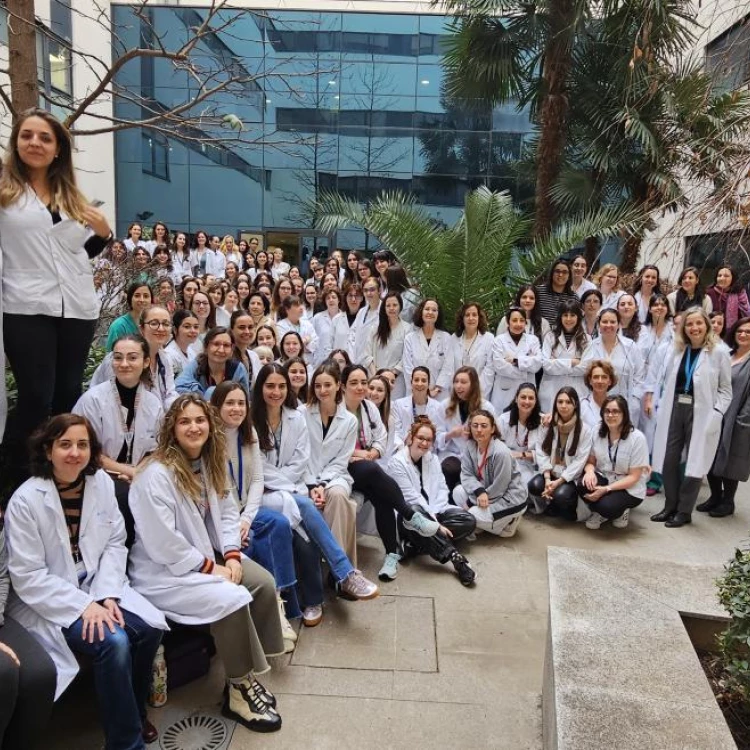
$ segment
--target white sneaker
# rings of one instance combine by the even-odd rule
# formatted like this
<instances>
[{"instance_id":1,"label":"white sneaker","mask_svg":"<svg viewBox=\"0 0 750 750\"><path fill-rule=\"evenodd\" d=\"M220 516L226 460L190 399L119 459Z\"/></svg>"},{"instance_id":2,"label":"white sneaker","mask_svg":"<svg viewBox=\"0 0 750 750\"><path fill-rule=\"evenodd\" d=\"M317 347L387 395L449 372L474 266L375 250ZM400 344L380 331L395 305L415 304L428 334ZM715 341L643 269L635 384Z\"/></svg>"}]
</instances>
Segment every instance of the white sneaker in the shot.
<instances>
[{"instance_id":1,"label":"white sneaker","mask_svg":"<svg viewBox=\"0 0 750 750\"><path fill-rule=\"evenodd\" d=\"M285 613L285 609L283 600L277 592L277 598L279 609L282 634L284 639L296 643L298 636L296 632L287 619Z\"/></svg>"},{"instance_id":2,"label":"white sneaker","mask_svg":"<svg viewBox=\"0 0 750 750\"><path fill-rule=\"evenodd\" d=\"M601 526L607 519L595 512L586 520L585 524L588 529L594 530L598 530Z\"/></svg>"},{"instance_id":3,"label":"white sneaker","mask_svg":"<svg viewBox=\"0 0 750 750\"><path fill-rule=\"evenodd\" d=\"M499 536L507 538L514 536L523 517L522 515L518 515L513 519L500 531Z\"/></svg>"},{"instance_id":4,"label":"white sneaker","mask_svg":"<svg viewBox=\"0 0 750 750\"><path fill-rule=\"evenodd\" d=\"M305 607L303 611L303 624L307 627L315 627L320 623L323 617L323 609L322 605L315 605L313 606Z\"/></svg>"},{"instance_id":5,"label":"white sneaker","mask_svg":"<svg viewBox=\"0 0 750 750\"><path fill-rule=\"evenodd\" d=\"M612 521L612 525L616 528L621 529L627 528L629 521L630 509L626 509L621 516L617 518Z\"/></svg>"}]
</instances>

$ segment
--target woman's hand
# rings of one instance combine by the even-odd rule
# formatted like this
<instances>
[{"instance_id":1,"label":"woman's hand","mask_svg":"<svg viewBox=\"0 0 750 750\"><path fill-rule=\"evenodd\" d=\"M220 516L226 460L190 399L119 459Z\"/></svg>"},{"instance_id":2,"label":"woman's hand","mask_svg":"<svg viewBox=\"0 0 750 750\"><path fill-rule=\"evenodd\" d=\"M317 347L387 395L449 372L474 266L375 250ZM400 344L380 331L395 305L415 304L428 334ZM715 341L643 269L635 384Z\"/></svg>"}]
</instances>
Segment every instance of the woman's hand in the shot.
<instances>
[{"instance_id":1,"label":"woman's hand","mask_svg":"<svg viewBox=\"0 0 750 750\"><path fill-rule=\"evenodd\" d=\"M652 417L654 412L653 403L653 393L646 393L643 400L643 405L644 413L648 418Z\"/></svg>"},{"instance_id":2,"label":"woman's hand","mask_svg":"<svg viewBox=\"0 0 750 750\"><path fill-rule=\"evenodd\" d=\"M552 420L552 416L551 412L546 414L542 413L540 416L541 424L544 427L548 427L550 424Z\"/></svg>"},{"instance_id":3,"label":"woman's hand","mask_svg":"<svg viewBox=\"0 0 750 750\"><path fill-rule=\"evenodd\" d=\"M104 629L105 625L114 635L115 631L116 622L108 609L96 602L92 602L86 608L81 616L83 622L82 633L82 640L93 643L97 635L99 641L103 641L105 637Z\"/></svg>"},{"instance_id":4,"label":"woman's hand","mask_svg":"<svg viewBox=\"0 0 750 750\"><path fill-rule=\"evenodd\" d=\"M586 469L583 478L582 482L586 489L592 491L596 489L598 484L598 480L594 470L592 469Z\"/></svg>"},{"instance_id":5,"label":"woman's hand","mask_svg":"<svg viewBox=\"0 0 750 750\"><path fill-rule=\"evenodd\" d=\"M229 579L232 583L239 584L241 583L243 572L241 562L233 558L225 561L225 566L231 575Z\"/></svg>"},{"instance_id":6,"label":"woman's hand","mask_svg":"<svg viewBox=\"0 0 750 750\"><path fill-rule=\"evenodd\" d=\"M0 652L5 654L15 663L16 667L20 667L21 665L17 655L9 646L2 642L0 642Z\"/></svg>"},{"instance_id":7,"label":"woman's hand","mask_svg":"<svg viewBox=\"0 0 750 750\"><path fill-rule=\"evenodd\" d=\"M429 395L434 398L438 398L442 392L442 388L439 386L434 386L428 390L429 394Z\"/></svg>"},{"instance_id":8,"label":"woman's hand","mask_svg":"<svg viewBox=\"0 0 750 750\"><path fill-rule=\"evenodd\" d=\"M446 527L442 525L440 525L438 530L438 534L439 533L448 538L452 538L454 536L453 535L449 528Z\"/></svg>"},{"instance_id":9,"label":"woman's hand","mask_svg":"<svg viewBox=\"0 0 750 750\"><path fill-rule=\"evenodd\" d=\"M111 597L102 602L102 606L109 611L116 623L123 627L125 626L124 617L117 601Z\"/></svg>"},{"instance_id":10,"label":"woman's hand","mask_svg":"<svg viewBox=\"0 0 750 750\"><path fill-rule=\"evenodd\" d=\"M490 501L488 494L485 491L476 497L478 507L485 509L489 507Z\"/></svg>"},{"instance_id":11,"label":"woman's hand","mask_svg":"<svg viewBox=\"0 0 750 750\"><path fill-rule=\"evenodd\" d=\"M584 499L589 502L596 502L604 496L607 492L607 486L602 486L600 487L596 487L593 491L586 495L584 495Z\"/></svg>"},{"instance_id":12,"label":"woman's hand","mask_svg":"<svg viewBox=\"0 0 750 750\"><path fill-rule=\"evenodd\" d=\"M219 576L231 582L232 582L232 573L228 566L224 565L215 564L211 575Z\"/></svg>"},{"instance_id":13,"label":"woman's hand","mask_svg":"<svg viewBox=\"0 0 750 750\"><path fill-rule=\"evenodd\" d=\"M466 429L465 429L464 425L458 425L449 431L446 436L450 439L461 437L465 437L466 433Z\"/></svg>"},{"instance_id":14,"label":"woman's hand","mask_svg":"<svg viewBox=\"0 0 750 750\"><path fill-rule=\"evenodd\" d=\"M318 509L322 511L326 504L325 491L323 486L315 486L310 491L310 496L313 502Z\"/></svg>"},{"instance_id":15,"label":"woman's hand","mask_svg":"<svg viewBox=\"0 0 750 750\"><path fill-rule=\"evenodd\" d=\"M249 521L242 519L240 525L240 533L241 545L244 547L246 544L251 527L251 523Z\"/></svg>"},{"instance_id":16,"label":"woman's hand","mask_svg":"<svg viewBox=\"0 0 750 750\"><path fill-rule=\"evenodd\" d=\"M106 218L102 212L92 206L88 205L83 208L82 215L85 222L95 233L98 237L105 238L109 237L112 233L110 227Z\"/></svg>"},{"instance_id":17,"label":"woman's hand","mask_svg":"<svg viewBox=\"0 0 750 750\"><path fill-rule=\"evenodd\" d=\"M554 491L558 487L565 481L561 477L554 480L547 480L543 493L543 497L551 498Z\"/></svg>"}]
</instances>

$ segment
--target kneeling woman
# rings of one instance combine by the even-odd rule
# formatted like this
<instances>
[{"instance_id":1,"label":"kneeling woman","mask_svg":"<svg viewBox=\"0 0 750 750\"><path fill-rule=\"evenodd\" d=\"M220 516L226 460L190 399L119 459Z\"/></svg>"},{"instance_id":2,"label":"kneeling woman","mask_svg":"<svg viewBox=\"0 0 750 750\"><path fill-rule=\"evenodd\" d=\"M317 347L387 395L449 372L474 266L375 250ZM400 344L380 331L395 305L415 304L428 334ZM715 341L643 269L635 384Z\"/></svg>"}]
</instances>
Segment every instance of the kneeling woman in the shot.
<instances>
[{"instance_id":1,"label":"kneeling woman","mask_svg":"<svg viewBox=\"0 0 750 750\"><path fill-rule=\"evenodd\" d=\"M568 385L559 390L555 398L551 421L544 437L536 449L536 461L540 471L529 483L528 489L535 513L547 512L551 515L559 515L568 520L577 521L577 507L578 495L576 483L581 476L591 451L592 431L581 419L579 398L575 389Z\"/></svg>"},{"instance_id":2,"label":"kneeling woman","mask_svg":"<svg viewBox=\"0 0 750 750\"><path fill-rule=\"evenodd\" d=\"M130 554L130 573L134 588L178 624L209 625L229 683L222 713L254 731L273 731L281 727L281 718L274 708L276 699L260 685L255 676L270 669L265 655L279 655L285 651L273 576L240 553L240 518L238 508L226 490L228 485L226 447L223 429L213 409L197 394L186 394L178 398L166 414L159 436L157 449L136 476L130 491L130 504L136 527L136 540Z\"/></svg>"},{"instance_id":3,"label":"kneeling woman","mask_svg":"<svg viewBox=\"0 0 750 750\"><path fill-rule=\"evenodd\" d=\"M609 396L605 400L601 410L601 425L593 441L591 453L579 486L579 492L592 514L585 522L588 529L598 529L605 522L610 520L615 528L627 528L630 510L642 503L646 493L646 486L649 463L649 453L645 436L632 425L628 404L624 396Z\"/></svg>"},{"instance_id":4,"label":"kneeling woman","mask_svg":"<svg viewBox=\"0 0 750 750\"><path fill-rule=\"evenodd\" d=\"M424 552L442 564L451 561L462 585L471 586L477 576L465 557L455 548L454 543L472 534L477 526L473 515L449 503L448 489L439 460L431 449L436 437L436 426L427 418L418 416L408 433L405 446L399 450L389 464L389 471L411 509L436 520L439 525L437 533L429 537L424 537L409 528L401 521L402 537L405 541L405 551L416 553Z\"/></svg>"},{"instance_id":5,"label":"kneeling woman","mask_svg":"<svg viewBox=\"0 0 750 750\"><path fill-rule=\"evenodd\" d=\"M96 690L107 748L139 748L156 739L156 731L146 718L145 704L151 680L152 663L166 625L163 615L130 587L126 574L125 529L110 477L99 466L101 450L96 434L87 420L80 415L64 414L54 417L32 437L30 445L30 477L14 494L7 509L6 524L10 574L13 588L6 613L34 635L54 660L57 671L56 699L67 689L79 670L74 653L93 657Z\"/></svg>"},{"instance_id":6,"label":"kneeling woman","mask_svg":"<svg viewBox=\"0 0 750 750\"><path fill-rule=\"evenodd\" d=\"M506 537L513 537L527 507L528 495L527 487L508 447L503 443L492 411L481 409L472 413L469 419L470 435L461 455L461 484L454 489L453 496L456 503L474 516L477 529Z\"/></svg>"}]
</instances>

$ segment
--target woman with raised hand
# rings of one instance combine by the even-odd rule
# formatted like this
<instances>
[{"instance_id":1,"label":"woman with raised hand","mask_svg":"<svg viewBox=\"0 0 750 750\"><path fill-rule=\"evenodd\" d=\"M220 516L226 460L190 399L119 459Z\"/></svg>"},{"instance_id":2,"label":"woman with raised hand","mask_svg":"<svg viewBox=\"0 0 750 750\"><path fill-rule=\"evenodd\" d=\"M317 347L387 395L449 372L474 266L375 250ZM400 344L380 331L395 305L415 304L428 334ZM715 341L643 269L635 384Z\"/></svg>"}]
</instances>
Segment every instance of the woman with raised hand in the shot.
<instances>
[{"instance_id":1,"label":"woman with raised hand","mask_svg":"<svg viewBox=\"0 0 750 750\"><path fill-rule=\"evenodd\" d=\"M682 270L678 280L678 289L668 294L667 296L672 314L677 317L687 310L692 307L700 307L708 314L713 311L712 298L704 290L701 283L698 269L692 265Z\"/></svg>"},{"instance_id":2,"label":"woman with raised hand","mask_svg":"<svg viewBox=\"0 0 750 750\"><path fill-rule=\"evenodd\" d=\"M420 303L415 312L413 322L415 329L406 335L404 342L403 371L407 394L411 395L411 375L416 366L426 366L430 373L430 396L440 401L447 399L452 379L451 335L444 328L442 313L439 303L433 298L426 298Z\"/></svg>"},{"instance_id":3,"label":"woman with raised hand","mask_svg":"<svg viewBox=\"0 0 750 750\"><path fill-rule=\"evenodd\" d=\"M493 347L492 357L494 373L494 382L490 399L496 414L500 414L511 402L520 383L534 380L535 374L542 368L542 359L540 342L534 335L526 332L526 311L520 308L510 307L505 316L508 326L507 332L497 335Z\"/></svg>"},{"instance_id":4,"label":"woman with raised hand","mask_svg":"<svg viewBox=\"0 0 750 750\"><path fill-rule=\"evenodd\" d=\"M542 440L537 445L535 458L540 472L529 482L528 489L533 512L560 516L567 520L576 521L578 496L576 484L582 474L591 451L593 432L581 419L579 397L574 388L565 385L556 395L550 423Z\"/></svg>"},{"instance_id":5,"label":"woman with raised hand","mask_svg":"<svg viewBox=\"0 0 750 750\"><path fill-rule=\"evenodd\" d=\"M660 292L660 273L658 267L654 265L644 265L639 272L633 287L633 296L636 301L638 318L642 324L646 323L650 302L653 295Z\"/></svg>"},{"instance_id":6,"label":"woman with raised hand","mask_svg":"<svg viewBox=\"0 0 750 750\"><path fill-rule=\"evenodd\" d=\"M139 334L139 324L141 313L153 304L153 294L149 284L135 282L128 287L126 294L126 301L128 312L115 319L110 326L108 332L106 346L107 351L111 351L113 345L118 338L127 334Z\"/></svg>"},{"instance_id":7,"label":"woman with raised hand","mask_svg":"<svg viewBox=\"0 0 750 750\"><path fill-rule=\"evenodd\" d=\"M5 520L12 591L6 613L33 634L38 642L37 649L48 653L55 663L57 674L56 700L67 688L80 670L76 654L92 658L96 696L107 748L132 748L138 750L157 739L157 732L146 716L146 700L151 682L152 664L166 624L163 614L129 585L126 569L128 554L125 544L126 531L110 477L99 467L100 447L95 431L83 416L65 413L51 418L30 440L30 477L11 497Z\"/></svg>"},{"instance_id":8,"label":"woman with raised hand","mask_svg":"<svg viewBox=\"0 0 750 750\"><path fill-rule=\"evenodd\" d=\"M508 409L502 413L497 421L501 438L511 452L523 479L525 488L538 471L536 464L536 451L540 438L542 419L536 386L532 383L522 383L517 390L513 401Z\"/></svg>"},{"instance_id":9,"label":"woman with raised hand","mask_svg":"<svg viewBox=\"0 0 750 750\"><path fill-rule=\"evenodd\" d=\"M192 311L180 309L175 312L172 319L173 338L165 348L165 352L170 362L174 376L179 375L191 358L190 348L198 339L200 327L197 316Z\"/></svg>"},{"instance_id":10,"label":"woman with raised hand","mask_svg":"<svg viewBox=\"0 0 750 750\"><path fill-rule=\"evenodd\" d=\"M362 287L365 303L359 310L350 330L349 350L354 362L363 363L365 359L371 332L377 329L381 304L380 287L377 278L372 277L363 280Z\"/></svg>"},{"instance_id":11,"label":"woman with raised hand","mask_svg":"<svg viewBox=\"0 0 750 750\"><path fill-rule=\"evenodd\" d=\"M473 412L469 418L469 436L461 455L460 483L453 491L454 502L474 516L477 531L485 531L503 537L514 537L528 504L527 485L508 446L503 442L493 413L482 408Z\"/></svg>"},{"instance_id":12,"label":"woman with raised hand","mask_svg":"<svg viewBox=\"0 0 750 750\"><path fill-rule=\"evenodd\" d=\"M578 303L562 301L558 309L558 316L552 332L542 341L542 367L544 372L539 391L539 398L543 411L551 412L554 396L563 385L572 385L582 398L587 392L583 381L585 369L582 363L583 355L592 341L583 329L583 314Z\"/></svg>"},{"instance_id":13,"label":"woman with raised hand","mask_svg":"<svg viewBox=\"0 0 750 750\"><path fill-rule=\"evenodd\" d=\"M593 438L591 452L579 484L579 494L591 513L585 522L588 529L596 530L609 520L614 527L620 529L628 527L630 510L643 502L646 494L646 482L649 469L649 454L645 437L631 422L627 400L619 395L606 397L601 412L601 423Z\"/></svg>"},{"instance_id":14,"label":"woman with raised hand","mask_svg":"<svg viewBox=\"0 0 750 750\"><path fill-rule=\"evenodd\" d=\"M614 368L608 360L591 360L587 365L584 377L584 382L589 392L581 401L581 417L584 423L594 430L598 428L601 418L601 410L609 392L618 384L618 378Z\"/></svg>"},{"instance_id":15,"label":"woman with raised hand","mask_svg":"<svg viewBox=\"0 0 750 750\"><path fill-rule=\"evenodd\" d=\"M394 388L394 394L397 398L403 396L406 390L403 375L403 361L404 341L411 328L401 318L402 302L400 296L394 292L387 292L381 303L378 325L370 330L370 336L363 360L360 364L364 364L371 376L380 369L388 369L396 373L397 378Z\"/></svg>"},{"instance_id":16,"label":"woman with raised hand","mask_svg":"<svg viewBox=\"0 0 750 750\"><path fill-rule=\"evenodd\" d=\"M572 270L569 262L563 258L559 258L551 264L546 284L535 286L540 314L551 325L555 323L560 303L564 301L577 302L578 298L572 288Z\"/></svg>"},{"instance_id":17,"label":"woman with raised hand","mask_svg":"<svg viewBox=\"0 0 750 750\"><path fill-rule=\"evenodd\" d=\"M390 461L388 470L403 496L405 505L413 513L436 527L436 532L424 537L401 517L400 521L405 555L425 553L441 564L451 562L462 585L472 586L477 576L465 556L456 549L455 543L470 536L476 528L476 521L470 513L450 504L448 490L439 460L432 450L436 434L436 427L427 417L418 417L410 429L405 444Z\"/></svg>"},{"instance_id":18,"label":"woman with raised hand","mask_svg":"<svg viewBox=\"0 0 750 750\"><path fill-rule=\"evenodd\" d=\"M490 399L494 377L492 354L494 342L494 336L488 330L488 323L485 311L477 303L467 302L460 307L456 315L455 331L452 337L452 365L454 373L461 367L471 366L475 369L479 377L483 398Z\"/></svg>"},{"instance_id":19,"label":"woman with raised hand","mask_svg":"<svg viewBox=\"0 0 750 750\"><path fill-rule=\"evenodd\" d=\"M403 397L392 402L392 407L395 419L396 438L403 442L411 425L415 420L417 416L428 416L433 423L438 419L438 415L441 408L441 403L430 396L430 372L428 368L420 365L415 367L411 374L411 394Z\"/></svg>"},{"instance_id":20,"label":"woman with raised hand","mask_svg":"<svg viewBox=\"0 0 750 750\"><path fill-rule=\"evenodd\" d=\"M240 517L237 504L228 491L226 442L222 425L213 408L196 394L180 395L167 413L159 434L157 449L139 471L131 487L130 506L135 520L136 540L130 553L129 568L134 588L172 620L182 625L208 625L228 680L222 713L252 731L273 732L282 726L274 696L258 682L256 676L270 670L266 657L285 652L274 580L267 571L241 554Z\"/></svg>"},{"instance_id":21,"label":"woman with raised hand","mask_svg":"<svg viewBox=\"0 0 750 750\"><path fill-rule=\"evenodd\" d=\"M721 347L711 328L707 313L701 308L690 308L682 313L680 324L675 336L675 347L667 364L654 441L653 470L662 474L664 483L665 507L650 518L654 522L665 522L665 526L676 528L691 523L691 516L703 478L711 468L721 436L722 420L732 401L731 363L728 353ZM684 459L684 477L681 467Z\"/></svg>"},{"instance_id":22,"label":"woman with raised hand","mask_svg":"<svg viewBox=\"0 0 750 750\"><path fill-rule=\"evenodd\" d=\"M706 291L707 296L711 299L713 311L724 312L726 330L730 332L739 319L750 315L750 304L747 293L737 278L734 269L727 264L719 266L716 270L713 284Z\"/></svg>"},{"instance_id":23,"label":"woman with raised hand","mask_svg":"<svg viewBox=\"0 0 750 750\"><path fill-rule=\"evenodd\" d=\"M394 510L401 515L407 528L422 536L431 536L437 532L438 525L406 505L400 489L378 461L386 455L388 439L387 431L376 406L367 400L368 388L367 373L361 365L354 364L344 369L340 378L346 408L356 419L358 425L356 443L348 465L348 470L353 480L353 490L360 493L374 506L377 529L386 553L379 575L381 580L394 580L398 573L399 551Z\"/></svg>"},{"instance_id":24,"label":"woman with raised hand","mask_svg":"<svg viewBox=\"0 0 750 750\"><path fill-rule=\"evenodd\" d=\"M341 310L343 300L341 292L336 288L323 293L322 300L325 309L320 312L315 313L312 319L312 324L318 337L318 347L312 365L317 366L328 358L333 348L334 326L336 320L347 317Z\"/></svg>"},{"instance_id":25,"label":"woman with raised hand","mask_svg":"<svg viewBox=\"0 0 750 750\"><path fill-rule=\"evenodd\" d=\"M605 309L609 308L616 309L619 298L625 292L620 287L620 272L618 266L612 263L607 263L600 267L595 279L602 297L602 308Z\"/></svg>"}]
</instances>

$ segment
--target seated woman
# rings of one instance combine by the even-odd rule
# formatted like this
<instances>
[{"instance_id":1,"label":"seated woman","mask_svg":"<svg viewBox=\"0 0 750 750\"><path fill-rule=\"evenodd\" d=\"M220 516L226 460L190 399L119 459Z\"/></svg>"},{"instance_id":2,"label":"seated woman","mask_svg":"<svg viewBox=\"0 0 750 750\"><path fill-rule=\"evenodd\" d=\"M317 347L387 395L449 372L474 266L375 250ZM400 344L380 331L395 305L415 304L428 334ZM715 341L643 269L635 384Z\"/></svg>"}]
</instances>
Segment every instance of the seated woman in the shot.
<instances>
[{"instance_id":1,"label":"seated woman","mask_svg":"<svg viewBox=\"0 0 750 750\"><path fill-rule=\"evenodd\" d=\"M323 515L337 541L356 568L357 562L356 528L357 504L351 497L353 480L347 469L354 450L357 438L357 419L346 410L340 386L340 370L335 363L324 363L317 368L313 376L305 412L305 416L310 443L310 458L304 478L312 500ZM291 371L289 373L290 381L294 389Z\"/></svg>"},{"instance_id":2,"label":"seated woman","mask_svg":"<svg viewBox=\"0 0 750 750\"><path fill-rule=\"evenodd\" d=\"M288 375L281 365L275 363L262 367L256 381L251 406L253 422L257 430L260 449L264 460L264 505L282 511L289 518L290 506L298 511L298 517L293 526L297 528L301 516L302 532L307 535L316 547L317 573L321 556L325 558L342 595L352 599L370 599L378 596L378 587L367 579L356 569L336 540L308 492L304 479L310 460L310 441L304 414L297 410ZM319 575L318 585L312 590L301 591L304 623L309 625L318 624L322 616L322 579Z\"/></svg>"},{"instance_id":3,"label":"seated woman","mask_svg":"<svg viewBox=\"0 0 750 750\"><path fill-rule=\"evenodd\" d=\"M536 462L540 471L528 484L530 499L533 504L532 511L538 514L546 512L551 515L558 515L568 520L576 521L578 496L576 483L581 476L591 451L592 431L580 418L580 403L575 389L565 385L556 395L551 420L543 440L536 447Z\"/></svg>"},{"instance_id":4,"label":"seated woman","mask_svg":"<svg viewBox=\"0 0 750 750\"><path fill-rule=\"evenodd\" d=\"M298 356L287 359L283 366L289 376L290 383L294 394L298 402L298 409L304 412L307 407L309 392L308 379L309 381L309 369L304 359Z\"/></svg>"},{"instance_id":5,"label":"seated woman","mask_svg":"<svg viewBox=\"0 0 750 750\"><path fill-rule=\"evenodd\" d=\"M250 389L247 371L242 363L233 358L234 339L230 331L222 327L216 327L207 332L204 342L204 350L195 360L191 360L178 377L175 383L178 394L197 393L208 399L216 385L227 380L237 381L249 394Z\"/></svg>"},{"instance_id":6,"label":"seated woman","mask_svg":"<svg viewBox=\"0 0 750 750\"><path fill-rule=\"evenodd\" d=\"M395 417L396 433L396 438L403 442L410 428L417 416L428 416L432 422L437 421L441 407L441 403L429 395L430 389L430 370L425 366L415 366L411 375L411 394L402 398L393 401L393 412Z\"/></svg>"},{"instance_id":7,"label":"seated woman","mask_svg":"<svg viewBox=\"0 0 750 750\"><path fill-rule=\"evenodd\" d=\"M189 349L197 340L199 332L199 324L196 315L188 310L179 309L173 314L172 325L173 338L165 348L165 352L170 362L175 377L184 369L191 357Z\"/></svg>"},{"instance_id":8,"label":"seated woman","mask_svg":"<svg viewBox=\"0 0 750 750\"><path fill-rule=\"evenodd\" d=\"M233 381L224 381L214 390L210 402L217 411L224 427L227 444L227 460L230 482L230 491L240 510L240 535L242 552L274 575L277 591L292 591L292 616L299 616L294 589L296 582L291 526L288 520L280 513L261 506L264 485L263 480L263 467L256 432L252 424L247 395L240 385ZM286 651L292 651L298 636L286 618L283 600L278 596L281 624Z\"/></svg>"},{"instance_id":9,"label":"seated woman","mask_svg":"<svg viewBox=\"0 0 750 750\"><path fill-rule=\"evenodd\" d=\"M145 704L151 681L152 663L166 625L163 615L130 587L126 573L125 529L110 477L99 466L101 450L96 434L84 416L64 414L53 417L33 436L30 445L30 477L12 496L7 510L6 529L12 590L6 613L35 636L54 661L57 671L56 699L64 692L79 671L76 654L92 657L99 710L108 748L144 748L144 741L153 742L157 737L156 729L147 721Z\"/></svg>"},{"instance_id":10,"label":"seated woman","mask_svg":"<svg viewBox=\"0 0 750 750\"><path fill-rule=\"evenodd\" d=\"M504 443L508 446L526 485L539 472L536 463L536 449L540 440L541 424L541 410L538 399L537 390L533 383L522 383L517 390L514 400L509 409L501 414L498 421L499 432Z\"/></svg>"},{"instance_id":11,"label":"seated woman","mask_svg":"<svg viewBox=\"0 0 750 750\"><path fill-rule=\"evenodd\" d=\"M601 424L593 439L591 453L578 486L581 499L587 504L590 515L586 521L586 528L597 530L604 523L611 520L614 527L622 529L628 526L630 510L642 503L645 498L649 467L649 454L645 436L632 425L627 401L622 395L606 397L601 412Z\"/></svg>"},{"instance_id":12,"label":"seated woman","mask_svg":"<svg viewBox=\"0 0 750 750\"><path fill-rule=\"evenodd\" d=\"M108 332L106 346L107 351L111 351L114 343L118 338L126 334L133 334L139 331L138 325L140 318L141 312L153 304L153 295L150 286L143 282L133 282L128 288L126 294L126 301L128 312L115 319L110 326Z\"/></svg>"},{"instance_id":13,"label":"seated woman","mask_svg":"<svg viewBox=\"0 0 750 750\"><path fill-rule=\"evenodd\" d=\"M382 468L386 469L388 463L395 452L404 443L396 437L396 421L391 405L391 396L393 385L388 376L388 370L369 379L368 384L368 398L377 408L387 432L387 439L385 455L380 458L379 462ZM395 377L392 382L395 383Z\"/></svg>"},{"instance_id":14,"label":"seated woman","mask_svg":"<svg viewBox=\"0 0 750 750\"><path fill-rule=\"evenodd\" d=\"M269 347L272 351L275 359L279 359L280 355L276 331L272 323L264 324L256 328L256 337L255 341L256 349L260 346Z\"/></svg>"},{"instance_id":15,"label":"seated woman","mask_svg":"<svg viewBox=\"0 0 750 750\"><path fill-rule=\"evenodd\" d=\"M439 525L437 533L425 538L401 521L405 554L425 553L442 564L451 561L462 585L469 586L475 582L476 575L464 555L458 552L454 543L471 535L476 527L475 518L470 513L449 503L448 490L439 460L431 449L436 437L436 427L427 417L418 417L410 429L404 447L398 451L389 464L389 472L397 484L407 504L416 515L436 520Z\"/></svg>"},{"instance_id":16,"label":"seated woman","mask_svg":"<svg viewBox=\"0 0 750 750\"><path fill-rule=\"evenodd\" d=\"M40 745L52 712L56 680L55 664L36 639L18 622L5 614L7 600L10 590L10 580L8 570L8 556L2 519L0 519L0 747L35 750Z\"/></svg>"},{"instance_id":17,"label":"seated woman","mask_svg":"<svg viewBox=\"0 0 750 750\"><path fill-rule=\"evenodd\" d=\"M348 463L348 471L353 479L353 490L361 493L374 506L377 530L385 549L386 555L379 574L380 580L391 581L397 577L399 556L395 511L402 516L405 527L422 536L431 536L437 533L438 525L407 504L398 485L377 461L385 455L388 437L378 409L365 398L368 392L367 372L362 365L351 365L342 372L341 383L346 409L355 417L358 425L355 448Z\"/></svg>"},{"instance_id":18,"label":"seated woman","mask_svg":"<svg viewBox=\"0 0 750 750\"><path fill-rule=\"evenodd\" d=\"M465 509L475 517L477 531L487 531L505 538L514 536L527 506L528 498L527 486L508 447L503 443L493 413L483 408L472 413L469 419L470 435L461 455L461 484L454 489L453 496L457 505Z\"/></svg>"},{"instance_id":19,"label":"seated woman","mask_svg":"<svg viewBox=\"0 0 750 750\"><path fill-rule=\"evenodd\" d=\"M436 448L437 455L440 459L443 472L450 492L459 484L461 472L461 456L469 434L468 422L470 414L481 408L494 414L494 410L490 402L483 398L478 373L472 366L462 366L456 371L447 404L438 410Z\"/></svg>"},{"instance_id":20,"label":"seated woman","mask_svg":"<svg viewBox=\"0 0 750 750\"><path fill-rule=\"evenodd\" d=\"M265 657L285 652L274 582L269 572L240 553L240 519L237 505L228 494L226 447L221 424L213 409L197 394L180 395L166 414L155 451L135 477L131 488L130 505L136 527L136 539L130 554L129 568L133 587L175 622L188 625L210 625L216 648L223 663L228 684L222 714L252 730L266 732L280 729L281 718L275 709L275 699L255 678L270 669Z\"/></svg>"}]
</instances>

